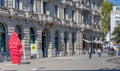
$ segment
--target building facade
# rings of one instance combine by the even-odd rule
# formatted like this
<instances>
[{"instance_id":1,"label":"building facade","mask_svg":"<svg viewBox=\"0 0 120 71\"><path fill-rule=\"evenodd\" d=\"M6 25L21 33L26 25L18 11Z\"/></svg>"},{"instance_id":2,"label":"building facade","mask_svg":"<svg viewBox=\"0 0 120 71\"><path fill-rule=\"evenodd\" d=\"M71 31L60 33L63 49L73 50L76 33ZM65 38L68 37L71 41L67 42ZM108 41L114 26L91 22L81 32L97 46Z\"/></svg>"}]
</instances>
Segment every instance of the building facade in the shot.
<instances>
[{"instance_id":1,"label":"building facade","mask_svg":"<svg viewBox=\"0 0 120 71\"><path fill-rule=\"evenodd\" d=\"M115 41L114 41L114 37L112 34L114 32L115 27L117 27L120 24L120 6L113 6L113 10L111 11L111 15L110 15L110 33L109 33L110 36L108 37L110 41L111 40L110 45L111 47L116 46L114 44ZM112 39L112 40L111 39Z\"/></svg>"},{"instance_id":2,"label":"building facade","mask_svg":"<svg viewBox=\"0 0 120 71\"><path fill-rule=\"evenodd\" d=\"M15 30L16 30L22 42L23 48L23 57L24 59L31 58L34 54L38 57L36 58L47 57L64 56L75 55L79 55L83 53L84 51L89 49L90 48L96 48L101 47L101 41L102 37L101 30L101 6L102 0L0 0L0 47L0 51L5 52L9 52L8 46L8 42L9 38L13 32Z\"/></svg>"}]
</instances>

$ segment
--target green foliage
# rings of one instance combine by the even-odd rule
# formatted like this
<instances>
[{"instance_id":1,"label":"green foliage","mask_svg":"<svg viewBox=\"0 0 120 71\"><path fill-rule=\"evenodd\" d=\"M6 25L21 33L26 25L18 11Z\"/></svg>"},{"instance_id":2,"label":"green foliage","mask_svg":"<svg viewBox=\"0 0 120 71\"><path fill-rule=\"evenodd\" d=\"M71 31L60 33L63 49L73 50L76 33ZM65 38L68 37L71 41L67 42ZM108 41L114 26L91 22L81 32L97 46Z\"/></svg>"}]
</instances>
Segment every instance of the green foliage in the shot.
<instances>
[{"instance_id":1,"label":"green foliage","mask_svg":"<svg viewBox=\"0 0 120 71\"><path fill-rule=\"evenodd\" d=\"M116 37L115 39L117 43L120 43L120 37Z\"/></svg>"},{"instance_id":2,"label":"green foliage","mask_svg":"<svg viewBox=\"0 0 120 71\"><path fill-rule=\"evenodd\" d=\"M120 33L120 25L116 27L115 28L113 33L111 34L116 35L119 33Z\"/></svg>"},{"instance_id":3,"label":"green foliage","mask_svg":"<svg viewBox=\"0 0 120 71\"><path fill-rule=\"evenodd\" d=\"M120 25L119 25L116 27L115 28L112 34L112 35L116 36L115 39L117 42L117 43L120 42Z\"/></svg>"},{"instance_id":4,"label":"green foliage","mask_svg":"<svg viewBox=\"0 0 120 71\"><path fill-rule=\"evenodd\" d=\"M107 1L103 1L102 4L102 17L103 15L102 22L102 27L103 37L103 41L105 37L105 36L109 30L110 28L110 13L112 9L113 5L113 4Z\"/></svg>"}]
</instances>

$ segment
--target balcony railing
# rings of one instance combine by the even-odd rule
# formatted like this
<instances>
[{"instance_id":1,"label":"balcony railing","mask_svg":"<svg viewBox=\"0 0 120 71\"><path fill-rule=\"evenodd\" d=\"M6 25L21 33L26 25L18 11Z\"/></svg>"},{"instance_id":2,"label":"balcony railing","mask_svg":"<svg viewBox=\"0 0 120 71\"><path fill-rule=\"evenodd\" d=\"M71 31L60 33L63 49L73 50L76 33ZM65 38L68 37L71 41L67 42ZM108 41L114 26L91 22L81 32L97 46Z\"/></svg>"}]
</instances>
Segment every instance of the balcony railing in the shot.
<instances>
[{"instance_id":1,"label":"balcony railing","mask_svg":"<svg viewBox=\"0 0 120 71\"><path fill-rule=\"evenodd\" d=\"M10 14L9 8L8 7L0 6L0 13L9 14Z\"/></svg>"},{"instance_id":2,"label":"balcony railing","mask_svg":"<svg viewBox=\"0 0 120 71\"><path fill-rule=\"evenodd\" d=\"M31 20L43 21L43 22L47 22L47 23L54 23L54 24L59 24L59 25L66 25L66 26L69 26L71 23L72 25L76 25L77 22L73 21L73 20L67 19L66 21L65 19L60 19L60 18L58 18L51 15L45 15L45 14L36 14L36 13L33 13L28 11L18 10L14 8L2 7L2 6L0 6L0 13L3 13L10 16L14 16L17 19L18 17L19 19L25 19L26 20L26 19L30 19ZM25 18L27 18L25 19Z\"/></svg>"},{"instance_id":3,"label":"balcony railing","mask_svg":"<svg viewBox=\"0 0 120 71\"><path fill-rule=\"evenodd\" d=\"M41 14L39 14L39 20L41 20L45 22L51 22L49 23L54 22L53 17L49 15Z\"/></svg>"},{"instance_id":4,"label":"balcony railing","mask_svg":"<svg viewBox=\"0 0 120 71\"><path fill-rule=\"evenodd\" d=\"M57 18L58 17L53 17L54 22L57 24L62 24L61 19Z\"/></svg>"},{"instance_id":5,"label":"balcony railing","mask_svg":"<svg viewBox=\"0 0 120 71\"><path fill-rule=\"evenodd\" d=\"M72 6L73 4L72 5L72 0L62 0L62 2L64 5L65 6Z\"/></svg>"},{"instance_id":6,"label":"balcony railing","mask_svg":"<svg viewBox=\"0 0 120 71\"><path fill-rule=\"evenodd\" d=\"M91 5L80 4L82 5L78 6L83 10L91 11L92 10Z\"/></svg>"}]
</instances>

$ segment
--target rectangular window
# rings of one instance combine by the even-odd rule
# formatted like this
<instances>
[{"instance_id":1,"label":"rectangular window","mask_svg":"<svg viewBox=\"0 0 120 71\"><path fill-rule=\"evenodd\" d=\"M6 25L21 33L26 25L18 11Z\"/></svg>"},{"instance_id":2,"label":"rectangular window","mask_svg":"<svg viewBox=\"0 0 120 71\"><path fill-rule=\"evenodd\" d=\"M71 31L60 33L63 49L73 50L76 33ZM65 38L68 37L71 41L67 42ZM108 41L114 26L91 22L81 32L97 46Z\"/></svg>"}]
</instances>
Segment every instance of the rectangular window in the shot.
<instances>
[{"instance_id":1,"label":"rectangular window","mask_svg":"<svg viewBox=\"0 0 120 71\"><path fill-rule=\"evenodd\" d=\"M43 4L43 13L46 14L46 9L47 11L46 7L47 9L47 5L45 1Z\"/></svg>"},{"instance_id":2,"label":"rectangular window","mask_svg":"<svg viewBox=\"0 0 120 71\"><path fill-rule=\"evenodd\" d=\"M18 9L19 9L19 0L15 0L15 8Z\"/></svg>"},{"instance_id":3,"label":"rectangular window","mask_svg":"<svg viewBox=\"0 0 120 71\"><path fill-rule=\"evenodd\" d=\"M93 10L95 7L95 2L93 2Z\"/></svg>"},{"instance_id":4,"label":"rectangular window","mask_svg":"<svg viewBox=\"0 0 120 71\"><path fill-rule=\"evenodd\" d=\"M4 0L0 0L0 6L4 6L5 5L5 1Z\"/></svg>"},{"instance_id":5,"label":"rectangular window","mask_svg":"<svg viewBox=\"0 0 120 71\"><path fill-rule=\"evenodd\" d=\"M58 11L58 7L59 6L55 5L55 15L57 18Z\"/></svg>"},{"instance_id":6,"label":"rectangular window","mask_svg":"<svg viewBox=\"0 0 120 71\"><path fill-rule=\"evenodd\" d=\"M33 12L34 2L34 0L30 0L30 11Z\"/></svg>"},{"instance_id":7,"label":"rectangular window","mask_svg":"<svg viewBox=\"0 0 120 71\"><path fill-rule=\"evenodd\" d=\"M66 7L65 9L64 7L64 19L66 19L67 11Z\"/></svg>"},{"instance_id":8,"label":"rectangular window","mask_svg":"<svg viewBox=\"0 0 120 71\"><path fill-rule=\"evenodd\" d=\"M5 2L4 5L4 6L8 6L8 0L3 1Z\"/></svg>"},{"instance_id":9,"label":"rectangular window","mask_svg":"<svg viewBox=\"0 0 120 71\"><path fill-rule=\"evenodd\" d=\"M115 21L115 25L120 25L120 21Z\"/></svg>"},{"instance_id":10,"label":"rectangular window","mask_svg":"<svg viewBox=\"0 0 120 71\"><path fill-rule=\"evenodd\" d=\"M72 21L74 21L74 11L72 11Z\"/></svg>"},{"instance_id":11,"label":"rectangular window","mask_svg":"<svg viewBox=\"0 0 120 71\"><path fill-rule=\"evenodd\" d=\"M99 10L99 6L100 7L98 3L97 5L97 9Z\"/></svg>"},{"instance_id":12,"label":"rectangular window","mask_svg":"<svg viewBox=\"0 0 120 71\"><path fill-rule=\"evenodd\" d=\"M120 10L120 7L116 7L116 10Z\"/></svg>"}]
</instances>

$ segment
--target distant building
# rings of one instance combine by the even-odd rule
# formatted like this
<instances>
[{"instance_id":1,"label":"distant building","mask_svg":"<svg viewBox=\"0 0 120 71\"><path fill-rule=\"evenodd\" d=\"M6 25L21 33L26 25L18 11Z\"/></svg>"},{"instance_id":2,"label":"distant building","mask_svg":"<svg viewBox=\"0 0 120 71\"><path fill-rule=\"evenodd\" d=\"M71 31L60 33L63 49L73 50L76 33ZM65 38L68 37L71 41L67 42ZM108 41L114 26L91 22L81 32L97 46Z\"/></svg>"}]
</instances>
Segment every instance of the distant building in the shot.
<instances>
[{"instance_id":1,"label":"distant building","mask_svg":"<svg viewBox=\"0 0 120 71\"><path fill-rule=\"evenodd\" d=\"M120 6L113 6L113 10L111 11L110 20L110 37L109 35L110 39L112 39L110 43L110 44L113 48L114 36L112 34L116 26L118 26L119 23L120 25Z\"/></svg>"},{"instance_id":2,"label":"distant building","mask_svg":"<svg viewBox=\"0 0 120 71\"><path fill-rule=\"evenodd\" d=\"M117 24L120 24L120 6L113 6L113 9L111 13L110 24L110 33L113 33L115 27L119 25Z\"/></svg>"},{"instance_id":3,"label":"distant building","mask_svg":"<svg viewBox=\"0 0 120 71\"><path fill-rule=\"evenodd\" d=\"M101 47L102 34L101 27L101 6L102 0L0 0L0 51L5 52L9 52L8 47L8 40L14 30L16 30L22 42L24 53L23 52L23 57L24 59L34 57L34 55L37 55L37 58L46 57L64 56L71 55L78 55L82 53L84 49L85 50L87 50L89 48L96 48ZM92 45L93 42L93 47Z\"/></svg>"}]
</instances>

